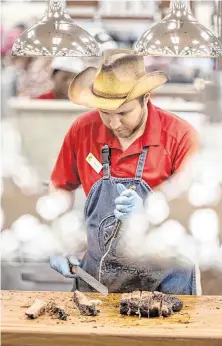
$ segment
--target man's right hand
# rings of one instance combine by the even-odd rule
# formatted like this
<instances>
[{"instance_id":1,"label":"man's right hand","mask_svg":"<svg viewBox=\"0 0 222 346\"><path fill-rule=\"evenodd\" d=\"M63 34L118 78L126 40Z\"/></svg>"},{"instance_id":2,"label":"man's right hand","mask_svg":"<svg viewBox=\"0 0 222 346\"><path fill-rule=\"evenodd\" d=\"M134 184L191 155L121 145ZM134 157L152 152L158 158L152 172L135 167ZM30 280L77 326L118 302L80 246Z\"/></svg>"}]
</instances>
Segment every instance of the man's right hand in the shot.
<instances>
[{"instance_id":1,"label":"man's right hand","mask_svg":"<svg viewBox=\"0 0 222 346\"><path fill-rule=\"evenodd\" d=\"M50 259L50 265L52 269L53 269L67 278L77 278L77 276L76 274L72 274L70 268L72 266L77 266L80 264L76 257L72 255L73 256L68 255L66 256L61 255L57 256L51 256Z\"/></svg>"}]
</instances>

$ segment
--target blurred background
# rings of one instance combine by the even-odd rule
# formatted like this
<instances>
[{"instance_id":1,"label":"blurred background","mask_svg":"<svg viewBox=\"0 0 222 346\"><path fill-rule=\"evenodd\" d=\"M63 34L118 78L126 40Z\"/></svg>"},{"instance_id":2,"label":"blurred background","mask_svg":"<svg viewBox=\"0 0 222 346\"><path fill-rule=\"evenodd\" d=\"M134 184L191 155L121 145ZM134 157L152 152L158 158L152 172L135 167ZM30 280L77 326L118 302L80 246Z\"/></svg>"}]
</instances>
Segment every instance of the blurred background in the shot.
<instances>
[{"instance_id":1,"label":"blurred background","mask_svg":"<svg viewBox=\"0 0 222 346\"><path fill-rule=\"evenodd\" d=\"M77 190L74 211L57 218L57 203L46 198L50 174L67 130L75 119L87 109L73 105L67 98L67 89L72 78L88 66L97 66L98 58L38 58L11 57L11 50L13 43L20 34L43 15L47 1L2 1L1 42L1 109L2 119L1 222L2 289L43 290L71 290L72 281L61 277L49 268L48 261L50 254L70 251L78 252L80 257L86 246L86 239L83 213L85 198L81 188ZM153 104L176 114L191 123L200 134L202 141L202 153L193 164L192 175L188 183L183 184L183 189L168 201L170 211L164 221L175 220L180 223L199 245L199 259L201 271L203 294L222 294L222 200L221 196L222 176L222 58L214 59L144 57L147 71L162 70L169 74L170 82L154 91L151 97ZM68 11L75 22L93 34L103 49L123 47L130 48L142 33L163 17L169 7L169 1L150 0L146 1L124 1L120 0L98 1L75 1L67 0ZM222 22L221 1L191 1L192 11L199 22L207 27L218 37L222 37L221 20ZM185 243L183 251L189 253L189 244Z\"/></svg>"}]
</instances>

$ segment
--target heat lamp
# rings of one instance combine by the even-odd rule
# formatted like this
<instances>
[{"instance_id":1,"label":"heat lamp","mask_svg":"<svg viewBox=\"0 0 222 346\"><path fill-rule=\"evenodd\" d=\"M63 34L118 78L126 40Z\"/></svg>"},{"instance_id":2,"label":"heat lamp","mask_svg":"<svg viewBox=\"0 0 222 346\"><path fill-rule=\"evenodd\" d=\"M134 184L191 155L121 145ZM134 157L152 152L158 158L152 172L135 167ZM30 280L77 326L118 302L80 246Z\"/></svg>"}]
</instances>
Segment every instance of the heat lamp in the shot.
<instances>
[{"instance_id":1,"label":"heat lamp","mask_svg":"<svg viewBox=\"0 0 222 346\"><path fill-rule=\"evenodd\" d=\"M171 0L169 11L163 19L144 33L135 44L135 52L140 55L164 56L177 57L215 58L222 55L222 45L221 43L212 32L198 22L193 15L190 6L190 0Z\"/></svg>"},{"instance_id":2,"label":"heat lamp","mask_svg":"<svg viewBox=\"0 0 222 346\"><path fill-rule=\"evenodd\" d=\"M61 56L71 57L80 56L86 57L93 56L99 56L99 46L95 39L86 31L76 24L75 24L66 10L66 0L48 0L46 10L43 17L35 24L24 32L15 42L12 49L12 56L27 56L31 57L42 56L46 56L50 57Z\"/></svg>"}]
</instances>

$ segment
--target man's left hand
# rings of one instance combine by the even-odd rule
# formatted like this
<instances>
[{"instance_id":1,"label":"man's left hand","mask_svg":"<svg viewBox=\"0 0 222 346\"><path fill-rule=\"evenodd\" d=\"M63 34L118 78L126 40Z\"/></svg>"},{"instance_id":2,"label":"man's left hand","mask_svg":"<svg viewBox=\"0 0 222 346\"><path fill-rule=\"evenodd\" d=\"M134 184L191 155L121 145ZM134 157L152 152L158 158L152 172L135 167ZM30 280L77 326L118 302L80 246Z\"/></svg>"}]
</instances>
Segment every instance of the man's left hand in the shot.
<instances>
[{"instance_id":1,"label":"man's left hand","mask_svg":"<svg viewBox=\"0 0 222 346\"><path fill-rule=\"evenodd\" d=\"M114 211L116 218L122 221L128 218L131 214L135 212L139 212L143 207L143 202L142 198L138 195L136 191L129 189L128 189L122 184L117 184L117 189L120 194L120 196L116 198L115 203L116 207Z\"/></svg>"}]
</instances>

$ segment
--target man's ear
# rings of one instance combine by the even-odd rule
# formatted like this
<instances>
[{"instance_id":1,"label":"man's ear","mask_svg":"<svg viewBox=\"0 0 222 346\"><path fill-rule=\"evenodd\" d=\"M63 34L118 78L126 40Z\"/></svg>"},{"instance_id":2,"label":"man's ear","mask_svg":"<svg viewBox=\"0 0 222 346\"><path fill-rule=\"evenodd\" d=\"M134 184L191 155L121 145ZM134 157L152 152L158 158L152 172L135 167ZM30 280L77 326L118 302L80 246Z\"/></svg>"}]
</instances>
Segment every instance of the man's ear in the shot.
<instances>
[{"instance_id":1,"label":"man's ear","mask_svg":"<svg viewBox=\"0 0 222 346\"><path fill-rule=\"evenodd\" d=\"M147 103L150 97L150 93L147 93L143 95L143 100L144 104L148 104Z\"/></svg>"},{"instance_id":2,"label":"man's ear","mask_svg":"<svg viewBox=\"0 0 222 346\"><path fill-rule=\"evenodd\" d=\"M150 93L146 93L144 96L144 103L147 103L150 97Z\"/></svg>"}]
</instances>

